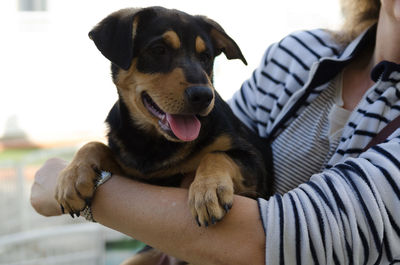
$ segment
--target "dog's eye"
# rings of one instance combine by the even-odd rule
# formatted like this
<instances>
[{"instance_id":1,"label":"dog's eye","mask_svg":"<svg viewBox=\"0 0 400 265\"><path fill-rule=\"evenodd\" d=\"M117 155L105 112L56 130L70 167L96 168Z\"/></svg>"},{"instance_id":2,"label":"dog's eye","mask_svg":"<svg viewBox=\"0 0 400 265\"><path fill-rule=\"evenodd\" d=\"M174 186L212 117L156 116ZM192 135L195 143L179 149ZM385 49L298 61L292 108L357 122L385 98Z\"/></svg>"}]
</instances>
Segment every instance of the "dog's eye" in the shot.
<instances>
[{"instance_id":1,"label":"dog's eye","mask_svg":"<svg viewBox=\"0 0 400 265\"><path fill-rule=\"evenodd\" d=\"M166 54L167 50L165 46L160 44L159 44L152 46L150 49L151 54L158 56L162 56L162 55Z\"/></svg>"},{"instance_id":2,"label":"dog's eye","mask_svg":"<svg viewBox=\"0 0 400 265\"><path fill-rule=\"evenodd\" d=\"M211 56L208 52L203 52L199 54L199 59L202 63L206 64L210 62L212 57Z\"/></svg>"}]
</instances>

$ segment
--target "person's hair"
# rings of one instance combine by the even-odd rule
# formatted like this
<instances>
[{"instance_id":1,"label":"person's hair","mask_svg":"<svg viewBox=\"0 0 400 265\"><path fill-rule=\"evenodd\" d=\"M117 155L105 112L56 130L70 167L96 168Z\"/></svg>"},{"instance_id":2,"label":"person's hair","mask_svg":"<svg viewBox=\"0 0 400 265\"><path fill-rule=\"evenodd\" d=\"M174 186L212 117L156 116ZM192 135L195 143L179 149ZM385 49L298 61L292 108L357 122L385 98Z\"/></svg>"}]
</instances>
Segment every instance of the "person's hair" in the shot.
<instances>
[{"instance_id":1,"label":"person's hair","mask_svg":"<svg viewBox=\"0 0 400 265\"><path fill-rule=\"evenodd\" d=\"M347 44L348 43L355 38L371 25L377 22L379 15L381 5L380 0L340 0L341 8L344 20L344 22L339 32L335 36L338 41L343 44Z\"/></svg>"}]
</instances>

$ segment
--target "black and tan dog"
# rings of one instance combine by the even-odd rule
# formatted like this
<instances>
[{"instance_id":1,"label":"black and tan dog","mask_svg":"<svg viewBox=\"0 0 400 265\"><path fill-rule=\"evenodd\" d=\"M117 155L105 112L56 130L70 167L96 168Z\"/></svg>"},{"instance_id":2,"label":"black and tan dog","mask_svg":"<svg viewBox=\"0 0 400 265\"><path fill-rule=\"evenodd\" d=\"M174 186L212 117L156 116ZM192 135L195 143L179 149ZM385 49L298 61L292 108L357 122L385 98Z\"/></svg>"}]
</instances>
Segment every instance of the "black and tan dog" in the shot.
<instances>
[{"instance_id":1,"label":"black and tan dog","mask_svg":"<svg viewBox=\"0 0 400 265\"><path fill-rule=\"evenodd\" d=\"M193 215L199 225L207 226L220 220L228 211L232 205L234 193L256 196L267 196L271 190L271 156L268 144L261 140L237 119L215 90L212 83L214 58L223 52L228 59L239 59L246 62L238 46L217 23L203 16L192 16L176 10L171 10L160 7L152 7L140 9L124 9L111 14L94 27L89 35L103 55L111 61L112 77L118 91L119 99L111 110L106 120L109 127L108 146L98 142L88 143L79 150L70 165L59 175L56 198L65 210L73 214L82 210L93 195L97 169L123 174L143 181L155 184L177 186L185 174L195 172L195 177L189 189L189 204Z\"/></svg>"}]
</instances>

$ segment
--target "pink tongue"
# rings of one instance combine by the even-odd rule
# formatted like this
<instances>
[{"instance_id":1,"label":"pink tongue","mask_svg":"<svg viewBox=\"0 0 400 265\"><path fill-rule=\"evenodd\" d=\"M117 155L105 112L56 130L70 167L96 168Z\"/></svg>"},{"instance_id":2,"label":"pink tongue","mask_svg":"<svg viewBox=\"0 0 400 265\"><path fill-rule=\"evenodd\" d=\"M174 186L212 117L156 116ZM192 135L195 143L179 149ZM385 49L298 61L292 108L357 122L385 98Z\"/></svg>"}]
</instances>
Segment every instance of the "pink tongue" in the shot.
<instances>
[{"instance_id":1,"label":"pink tongue","mask_svg":"<svg viewBox=\"0 0 400 265\"><path fill-rule=\"evenodd\" d=\"M191 141L195 140L198 136L200 131L201 125L200 121L199 121L195 115L178 115L166 114L166 117L171 129L177 138L184 141Z\"/></svg>"}]
</instances>

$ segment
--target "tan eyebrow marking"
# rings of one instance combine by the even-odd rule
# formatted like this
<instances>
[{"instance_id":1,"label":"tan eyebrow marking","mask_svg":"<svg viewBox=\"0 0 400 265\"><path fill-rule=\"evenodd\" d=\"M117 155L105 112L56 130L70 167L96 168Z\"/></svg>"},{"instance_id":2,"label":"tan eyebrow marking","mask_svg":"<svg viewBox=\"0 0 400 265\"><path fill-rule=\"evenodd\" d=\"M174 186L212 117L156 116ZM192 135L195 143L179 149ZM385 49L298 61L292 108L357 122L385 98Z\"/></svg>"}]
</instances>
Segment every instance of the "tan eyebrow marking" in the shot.
<instances>
[{"instance_id":1,"label":"tan eyebrow marking","mask_svg":"<svg viewBox=\"0 0 400 265\"><path fill-rule=\"evenodd\" d=\"M205 51L206 49L206 45L203 39L199 36L197 36L195 42L195 49L197 53L201 53Z\"/></svg>"},{"instance_id":2,"label":"tan eyebrow marking","mask_svg":"<svg viewBox=\"0 0 400 265\"><path fill-rule=\"evenodd\" d=\"M180 39L175 31L169 30L164 33L162 37L163 37L164 41L170 46L175 49L179 49L181 45Z\"/></svg>"},{"instance_id":3,"label":"tan eyebrow marking","mask_svg":"<svg viewBox=\"0 0 400 265\"><path fill-rule=\"evenodd\" d=\"M138 17L135 17L133 22L132 33L132 39L133 41L136 36L136 34L138 23Z\"/></svg>"}]
</instances>

